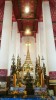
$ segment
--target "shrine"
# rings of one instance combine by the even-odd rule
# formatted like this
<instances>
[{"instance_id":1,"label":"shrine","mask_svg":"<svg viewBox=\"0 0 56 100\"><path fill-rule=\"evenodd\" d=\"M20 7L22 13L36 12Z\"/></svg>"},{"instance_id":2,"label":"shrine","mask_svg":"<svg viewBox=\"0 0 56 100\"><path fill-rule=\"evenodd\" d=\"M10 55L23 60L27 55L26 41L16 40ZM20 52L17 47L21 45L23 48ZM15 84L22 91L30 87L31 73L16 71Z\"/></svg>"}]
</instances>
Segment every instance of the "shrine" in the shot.
<instances>
[{"instance_id":1,"label":"shrine","mask_svg":"<svg viewBox=\"0 0 56 100\"><path fill-rule=\"evenodd\" d=\"M23 98L25 99L29 97L36 98L42 100L42 99L45 100L49 99L52 100L53 97L54 99L55 100L56 100L55 95L56 97L56 1L54 0L0 0L0 97L12 98Z\"/></svg>"},{"instance_id":2,"label":"shrine","mask_svg":"<svg viewBox=\"0 0 56 100\"><path fill-rule=\"evenodd\" d=\"M46 97L48 95L47 90L48 84L46 84L46 68L44 63L43 62L43 67L40 66L40 57L39 55L37 60L36 58L36 63L34 68L32 62L33 61L31 61L29 49L29 44L27 47L27 53L25 61L22 67L21 64L21 60L19 56L17 58L17 65L15 65L15 58L13 54L12 61L11 69L10 80L10 90L12 94L13 94L15 90L17 95L18 91L19 90L24 92L22 92L25 96L28 95L32 95L30 94L35 95L39 95L39 93L41 97L42 93L45 94ZM35 74L33 70L33 69L35 68ZM40 92L41 89L42 92ZM22 76L23 74L23 78Z\"/></svg>"}]
</instances>

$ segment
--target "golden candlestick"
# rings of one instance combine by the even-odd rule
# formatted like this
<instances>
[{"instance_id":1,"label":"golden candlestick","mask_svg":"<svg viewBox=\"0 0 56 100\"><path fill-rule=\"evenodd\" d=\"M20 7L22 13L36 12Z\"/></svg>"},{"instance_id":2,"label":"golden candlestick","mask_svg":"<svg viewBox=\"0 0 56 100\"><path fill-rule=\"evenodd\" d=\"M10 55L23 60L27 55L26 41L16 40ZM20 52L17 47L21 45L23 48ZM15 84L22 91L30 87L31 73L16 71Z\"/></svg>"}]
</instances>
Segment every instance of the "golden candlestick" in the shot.
<instances>
[{"instance_id":1,"label":"golden candlestick","mask_svg":"<svg viewBox=\"0 0 56 100\"><path fill-rule=\"evenodd\" d=\"M41 85L43 88L44 84L44 76L42 72L41 74Z\"/></svg>"}]
</instances>

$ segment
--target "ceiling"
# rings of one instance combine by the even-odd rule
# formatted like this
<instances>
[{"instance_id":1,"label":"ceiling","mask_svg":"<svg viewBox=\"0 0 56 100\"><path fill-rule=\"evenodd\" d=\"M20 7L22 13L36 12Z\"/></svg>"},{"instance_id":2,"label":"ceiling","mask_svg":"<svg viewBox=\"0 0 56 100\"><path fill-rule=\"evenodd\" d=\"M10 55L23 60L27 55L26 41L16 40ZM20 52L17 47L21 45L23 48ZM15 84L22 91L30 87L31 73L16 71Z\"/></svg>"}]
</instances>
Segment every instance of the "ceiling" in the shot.
<instances>
[{"instance_id":1,"label":"ceiling","mask_svg":"<svg viewBox=\"0 0 56 100\"><path fill-rule=\"evenodd\" d=\"M31 35L35 37L36 35L37 30L38 32L38 24L39 20L41 23L43 21L42 12L42 0L12 0L13 6L13 7L12 21L17 21L18 23L18 30L20 33L21 37L24 36L25 36L25 32L26 28L30 28L31 32ZM49 0L51 12L52 21L53 25L54 36L56 36L56 0ZM5 0L0 0L0 33L2 33L2 28L3 20L4 8ZM29 5L30 9L30 11L27 15L24 11L24 9L26 5Z\"/></svg>"},{"instance_id":2,"label":"ceiling","mask_svg":"<svg viewBox=\"0 0 56 100\"><path fill-rule=\"evenodd\" d=\"M35 38L36 34L36 33L38 29L38 21L43 19L39 17L43 17L41 15L41 10L42 6L41 8L42 2L42 0L12 0L13 4L14 14L16 18L18 23L18 27L21 34L21 36L25 35L25 30L28 28L30 28L31 32L31 36L32 34ZM29 6L30 8L30 12L27 14L24 12L25 6ZM40 8L40 12L39 10ZM17 11L17 12L16 13L16 11Z\"/></svg>"}]
</instances>

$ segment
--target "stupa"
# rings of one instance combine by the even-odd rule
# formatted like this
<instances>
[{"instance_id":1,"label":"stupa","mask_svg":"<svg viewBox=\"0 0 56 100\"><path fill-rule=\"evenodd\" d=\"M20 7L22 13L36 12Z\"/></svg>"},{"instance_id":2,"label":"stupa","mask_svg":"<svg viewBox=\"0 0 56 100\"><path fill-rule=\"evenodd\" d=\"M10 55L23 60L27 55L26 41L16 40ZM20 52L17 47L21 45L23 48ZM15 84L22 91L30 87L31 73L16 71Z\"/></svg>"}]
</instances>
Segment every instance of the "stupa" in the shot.
<instances>
[{"instance_id":1,"label":"stupa","mask_svg":"<svg viewBox=\"0 0 56 100\"><path fill-rule=\"evenodd\" d=\"M23 69L24 77L27 73L28 71L32 77L33 75L33 69L34 67L31 60L29 49L29 44L27 47L27 52L26 59L23 65Z\"/></svg>"}]
</instances>

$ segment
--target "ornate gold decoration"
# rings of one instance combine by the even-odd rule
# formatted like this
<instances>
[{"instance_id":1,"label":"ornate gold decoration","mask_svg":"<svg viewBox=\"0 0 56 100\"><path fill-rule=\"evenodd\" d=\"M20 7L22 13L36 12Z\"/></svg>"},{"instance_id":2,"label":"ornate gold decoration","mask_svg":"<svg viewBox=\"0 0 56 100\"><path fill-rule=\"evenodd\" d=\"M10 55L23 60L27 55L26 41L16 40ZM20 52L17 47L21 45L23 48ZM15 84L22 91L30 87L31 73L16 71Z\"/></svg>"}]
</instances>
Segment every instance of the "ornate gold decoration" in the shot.
<instances>
[{"instance_id":1,"label":"ornate gold decoration","mask_svg":"<svg viewBox=\"0 0 56 100\"><path fill-rule=\"evenodd\" d=\"M30 74L33 70L33 65L30 57L29 46L28 44L27 48L27 52L26 59L23 65L23 70L26 74L29 70Z\"/></svg>"}]
</instances>

